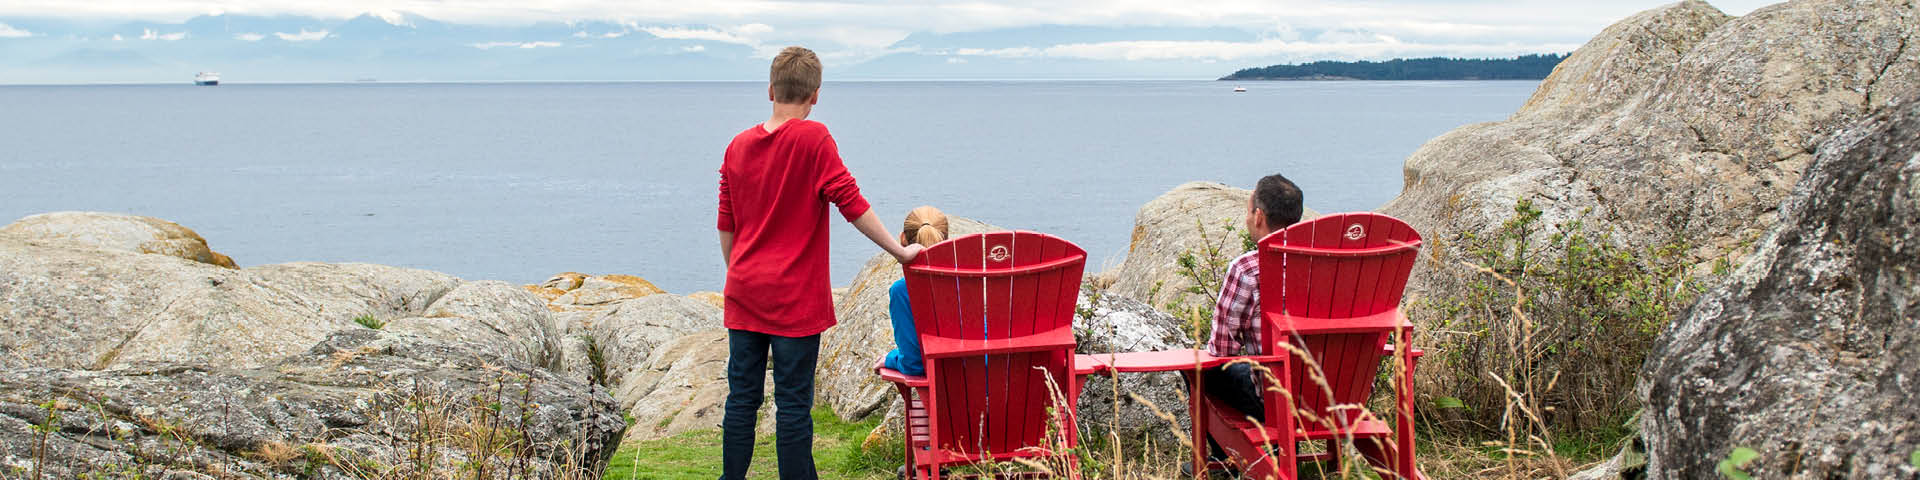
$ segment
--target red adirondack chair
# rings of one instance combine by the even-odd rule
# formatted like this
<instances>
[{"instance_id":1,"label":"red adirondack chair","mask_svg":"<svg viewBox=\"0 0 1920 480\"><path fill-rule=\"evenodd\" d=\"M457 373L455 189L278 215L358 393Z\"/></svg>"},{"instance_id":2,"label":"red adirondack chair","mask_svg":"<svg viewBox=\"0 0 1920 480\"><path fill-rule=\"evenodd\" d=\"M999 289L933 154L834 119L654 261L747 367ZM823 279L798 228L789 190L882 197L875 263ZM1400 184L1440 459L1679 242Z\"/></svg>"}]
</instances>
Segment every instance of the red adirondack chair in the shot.
<instances>
[{"instance_id":1,"label":"red adirondack chair","mask_svg":"<svg viewBox=\"0 0 1920 480\"><path fill-rule=\"evenodd\" d=\"M957 237L929 248L903 268L927 370L926 377L910 377L878 365L875 373L896 386L908 410L905 420L905 449L910 479L939 479L942 466L1007 461L1016 458L1048 457L1053 465L1068 465L1066 476L1078 479L1076 459L1065 450L1077 444L1074 417L1081 384L1076 378L1072 322L1085 259L1084 250L1064 240L1034 232L1000 232Z\"/></svg>"},{"instance_id":2,"label":"red adirondack chair","mask_svg":"<svg viewBox=\"0 0 1920 480\"><path fill-rule=\"evenodd\" d=\"M1327 461L1338 469L1340 445L1345 438L1377 469L1389 478L1422 479L1413 459L1413 368L1422 351L1410 348L1407 355L1395 355L1396 346L1409 346L1412 326L1398 308L1421 242L1418 233L1398 219L1370 212L1327 215L1271 234L1259 243L1261 320L1261 342L1266 355L1250 358L1270 368L1291 397L1265 390L1268 379L1261 379L1265 417L1271 423L1262 428L1219 401L1208 398L1208 432L1250 479L1297 479L1298 460ZM1383 358L1396 358L1405 363L1396 373L1398 415L1393 428L1364 408ZM1326 441L1323 454L1297 456L1296 441Z\"/></svg>"}]
</instances>

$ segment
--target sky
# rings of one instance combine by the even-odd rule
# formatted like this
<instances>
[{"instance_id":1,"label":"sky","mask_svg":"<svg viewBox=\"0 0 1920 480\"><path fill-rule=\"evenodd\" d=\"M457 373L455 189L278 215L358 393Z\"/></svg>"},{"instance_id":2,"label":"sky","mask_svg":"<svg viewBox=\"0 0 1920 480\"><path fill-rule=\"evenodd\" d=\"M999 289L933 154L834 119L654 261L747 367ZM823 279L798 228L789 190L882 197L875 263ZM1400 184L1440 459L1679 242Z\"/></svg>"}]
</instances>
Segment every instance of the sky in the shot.
<instances>
[{"instance_id":1,"label":"sky","mask_svg":"<svg viewBox=\"0 0 1920 480\"><path fill-rule=\"evenodd\" d=\"M400 24L411 15L457 24L509 27L546 22L609 22L664 38L742 46L748 56L764 59L788 44L804 44L817 50L829 66L858 64L902 53L937 53L949 65L978 60L1087 61L1120 65L1177 62L1258 66L1281 61L1372 59L1427 56L1502 57L1530 53L1568 53L1613 22L1668 2L1644 0L1604 1L1485 0L1379 1L1283 0L971 0L954 2L855 0L325 0L0 0L0 48L8 40L76 34L34 28L36 19L106 25L121 22L180 22L207 14L292 15L342 20L369 13ZM1115 29L1104 34L1033 40L1053 33L1027 31L1026 43L986 34L1042 27L1082 27ZM241 32L234 38L251 42L276 37L298 42L329 38L317 29L279 32ZM476 49L570 47L566 38L471 43ZM1773 1L1723 0L1710 3L1730 14L1742 15ZM1233 35L1194 34L1191 28L1231 31ZM162 27L145 40L170 40ZM686 53L705 51L710 45L686 45ZM577 38L621 33L580 31ZM976 44L955 43L961 37Z\"/></svg>"}]
</instances>

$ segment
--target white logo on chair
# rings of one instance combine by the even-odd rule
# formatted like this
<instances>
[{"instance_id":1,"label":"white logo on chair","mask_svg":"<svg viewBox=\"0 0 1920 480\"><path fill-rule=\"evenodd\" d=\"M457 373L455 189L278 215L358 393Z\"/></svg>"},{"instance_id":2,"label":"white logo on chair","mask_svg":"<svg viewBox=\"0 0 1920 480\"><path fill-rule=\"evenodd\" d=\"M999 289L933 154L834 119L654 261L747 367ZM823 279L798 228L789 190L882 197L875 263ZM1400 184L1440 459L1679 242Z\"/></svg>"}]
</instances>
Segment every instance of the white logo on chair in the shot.
<instances>
[{"instance_id":1,"label":"white logo on chair","mask_svg":"<svg viewBox=\"0 0 1920 480\"><path fill-rule=\"evenodd\" d=\"M1345 233L1345 238L1352 240L1360 240L1366 236L1364 228L1359 224L1356 223L1349 226Z\"/></svg>"},{"instance_id":2,"label":"white logo on chair","mask_svg":"<svg viewBox=\"0 0 1920 480\"><path fill-rule=\"evenodd\" d=\"M1004 245L997 245L992 247L988 253L988 259L989 259L995 262L1006 262L1010 257L1010 250Z\"/></svg>"}]
</instances>

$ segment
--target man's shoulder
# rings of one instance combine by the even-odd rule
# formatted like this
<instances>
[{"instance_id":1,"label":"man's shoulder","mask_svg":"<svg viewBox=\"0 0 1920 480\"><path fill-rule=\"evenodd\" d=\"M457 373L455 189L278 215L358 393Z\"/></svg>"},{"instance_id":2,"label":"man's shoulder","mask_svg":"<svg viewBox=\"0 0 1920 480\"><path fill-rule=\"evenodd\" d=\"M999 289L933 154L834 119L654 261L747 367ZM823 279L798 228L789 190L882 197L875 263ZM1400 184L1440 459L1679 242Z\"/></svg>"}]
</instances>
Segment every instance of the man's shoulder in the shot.
<instances>
[{"instance_id":1,"label":"man's shoulder","mask_svg":"<svg viewBox=\"0 0 1920 480\"><path fill-rule=\"evenodd\" d=\"M1259 264L1258 249L1248 251L1235 258L1231 263L1232 266L1237 267L1257 269Z\"/></svg>"}]
</instances>

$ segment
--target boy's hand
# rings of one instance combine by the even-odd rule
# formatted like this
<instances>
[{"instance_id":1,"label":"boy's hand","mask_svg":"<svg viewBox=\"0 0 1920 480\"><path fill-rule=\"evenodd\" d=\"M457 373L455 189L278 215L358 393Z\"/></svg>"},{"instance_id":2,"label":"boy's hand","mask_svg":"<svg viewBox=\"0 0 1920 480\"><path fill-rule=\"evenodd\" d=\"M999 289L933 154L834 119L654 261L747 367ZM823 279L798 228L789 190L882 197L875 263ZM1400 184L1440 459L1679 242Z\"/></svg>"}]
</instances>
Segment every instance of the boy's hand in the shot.
<instances>
[{"instance_id":1,"label":"boy's hand","mask_svg":"<svg viewBox=\"0 0 1920 480\"><path fill-rule=\"evenodd\" d=\"M917 243L904 246L901 252L894 254L899 263L904 264L910 263L919 253L923 251L925 247Z\"/></svg>"}]
</instances>

